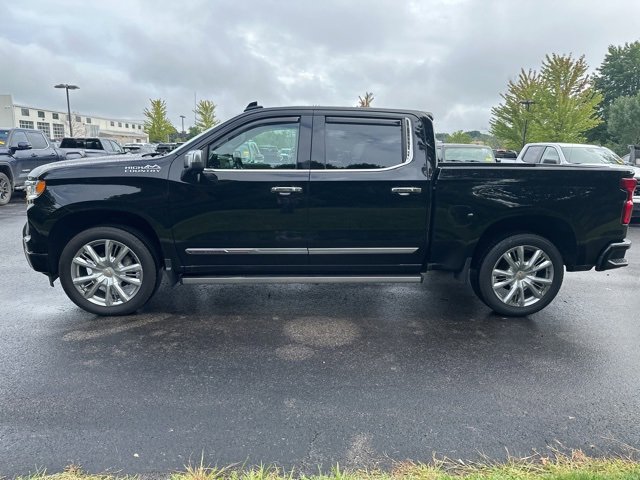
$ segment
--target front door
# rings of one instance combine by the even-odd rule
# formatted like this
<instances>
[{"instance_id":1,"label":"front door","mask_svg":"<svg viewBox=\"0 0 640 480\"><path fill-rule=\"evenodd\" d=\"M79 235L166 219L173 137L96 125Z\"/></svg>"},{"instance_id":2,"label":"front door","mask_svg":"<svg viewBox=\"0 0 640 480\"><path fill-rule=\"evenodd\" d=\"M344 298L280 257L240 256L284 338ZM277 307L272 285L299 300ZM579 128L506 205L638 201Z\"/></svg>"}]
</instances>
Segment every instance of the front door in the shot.
<instances>
[{"instance_id":1,"label":"front door","mask_svg":"<svg viewBox=\"0 0 640 480\"><path fill-rule=\"evenodd\" d=\"M430 195L423 141L416 132L422 119L397 114L369 112L356 115L351 114L339 115L317 111L314 120L314 137L310 176L309 211L309 260L312 269L319 273L410 273L419 272L426 256L427 232Z\"/></svg>"},{"instance_id":2,"label":"front door","mask_svg":"<svg viewBox=\"0 0 640 480\"><path fill-rule=\"evenodd\" d=\"M309 172L299 166L309 160L311 140L311 116L307 116L264 117L238 127L203 146L202 153L206 161L206 171L194 178L184 178L171 184L170 196L174 219L173 232L178 255L189 274L232 274L245 272L282 273L301 271L307 264L307 201ZM174 163L180 168L183 160L179 157Z\"/></svg>"}]
</instances>

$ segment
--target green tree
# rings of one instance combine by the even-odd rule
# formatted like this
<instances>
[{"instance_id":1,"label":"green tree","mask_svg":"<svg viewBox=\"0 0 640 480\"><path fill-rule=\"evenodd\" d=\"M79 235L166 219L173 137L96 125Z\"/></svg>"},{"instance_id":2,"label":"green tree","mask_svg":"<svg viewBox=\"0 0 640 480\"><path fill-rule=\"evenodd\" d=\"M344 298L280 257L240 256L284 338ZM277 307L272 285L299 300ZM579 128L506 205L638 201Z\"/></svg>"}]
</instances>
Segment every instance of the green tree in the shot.
<instances>
[{"instance_id":1,"label":"green tree","mask_svg":"<svg viewBox=\"0 0 640 480\"><path fill-rule=\"evenodd\" d=\"M529 100L537 103L541 88L540 74L532 70L526 71L522 69L515 81L509 80L507 87L507 92L501 95L503 102L491 110L490 128L492 135L496 137L504 147L511 149L521 149L526 123L528 132L527 141L535 137L534 130L531 120L533 111L527 110L521 102Z\"/></svg>"},{"instance_id":2,"label":"green tree","mask_svg":"<svg viewBox=\"0 0 640 480\"><path fill-rule=\"evenodd\" d=\"M603 94L603 106L606 110L616 98L623 96L632 96L637 94L640 90L640 40L632 43L627 43L623 46L609 46L607 54L601 66L597 69L597 73L594 79L594 85Z\"/></svg>"},{"instance_id":3,"label":"green tree","mask_svg":"<svg viewBox=\"0 0 640 480\"><path fill-rule=\"evenodd\" d=\"M447 137L446 142L451 143L468 144L472 143L473 139L469 133L460 130L454 132Z\"/></svg>"},{"instance_id":4,"label":"green tree","mask_svg":"<svg viewBox=\"0 0 640 480\"><path fill-rule=\"evenodd\" d=\"M373 93L369 92L365 92L365 93L364 97L359 96L358 99L358 107L371 107L371 105L374 99L374 97Z\"/></svg>"},{"instance_id":5,"label":"green tree","mask_svg":"<svg viewBox=\"0 0 640 480\"><path fill-rule=\"evenodd\" d=\"M599 112L605 122L588 133L589 140L604 143L612 139L607 123L610 107L617 98L624 96L633 96L640 92L640 40L632 43L626 43L622 46L609 46L608 51L594 78L594 86L603 94L603 100Z\"/></svg>"},{"instance_id":6,"label":"green tree","mask_svg":"<svg viewBox=\"0 0 640 480\"><path fill-rule=\"evenodd\" d=\"M197 104L196 109L193 111L196 115L196 121L195 126L199 131L203 131L213 127L219 123L220 123L216 116L215 112L216 106L212 101L208 100L200 100Z\"/></svg>"},{"instance_id":7,"label":"green tree","mask_svg":"<svg viewBox=\"0 0 640 480\"><path fill-rule=\"evenodd\" d=\"M171 123L168 119L167 114L166 103L163 99L150 100L151 103L150 108L145 108L144 113L146 119L144 123L144 130L149 136L149 141L154 143L159 142L164 142L168 141L170 135L176 131L175 127Z\"/></svg>"},{"instance_id":8,"label":"green tree","mask_svg":"<svg viewBox=\"0 0 640 480\"><path fill-rule=\"evenodd\" d=\"M203 132L197 127L195 126L190 126L188 129L187 134L186 136L187 140L192 138L198 135Z\"/></svg>"},{"instance_id":9,"label":"green tree","mask_svg":"<svg viewBox=\"0 0 640 480\"><path fill-rule=\"evenodd\" d=\"M526 126L526 142L547 141L582 143L586 140L585 133L601 123L597 109L603 97L593 88L593 80L587 73L588 67L583 55L576 60L570 56L552 54L546 56L539 73L531 70L527 72L521 70L517 80L509 82L507 93L501 95L503 103L492 109L491 132L507 148L518 149L522 146L524 131ZM526 101L532 101L527 108Z\"/></svg>"},{"instance_id":10,"label":"green tree","mask_svg":"<svg viewBox=\"0 0 640 480\"><path fill-rule=\"evenodd\" d=\"M635 145L640 144L640 93L633 96L625 96L619 97L612 102L608 111L608 118L607 129L612 138L615 143L614 149L619 153L623 154L628 153L628 145Z\"/></svg>"},{"instance_id":11,"label":"green tree","mask_svg":"<svg viewBox=\"0 0 640 480\"><path fill-rule=\"evenodd\" d=\"M598 113L598 108L603 96L593 88L593 78L587 74L589 68L583 55L577 59L573 59L571 55L565 56L553 54L546 56L541 69L541 90L538 97L539 104L532 119L535 126L534 130L541 140L557 142L582 143L586 141L585 133L599 125L602 121Z\"/></svg>"}]
</instances>

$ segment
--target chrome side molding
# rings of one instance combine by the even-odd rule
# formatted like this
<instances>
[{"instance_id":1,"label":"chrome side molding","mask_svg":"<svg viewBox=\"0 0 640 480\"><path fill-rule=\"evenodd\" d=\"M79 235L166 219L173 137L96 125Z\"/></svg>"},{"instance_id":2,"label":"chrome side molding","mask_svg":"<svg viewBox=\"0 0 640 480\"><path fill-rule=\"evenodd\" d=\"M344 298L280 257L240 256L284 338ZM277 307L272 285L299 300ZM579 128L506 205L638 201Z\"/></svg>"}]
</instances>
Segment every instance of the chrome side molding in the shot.
<instances>
[{"instance_id":1,"label":"chrome side molding","mask_svg":"<svg viewBox=\"0 0 640 480\"><path fill-rule=\"evenodd\" d=\"M182 284L289 284L293 283L316 284L341 283L421 283L423 279L422 275L371 275L349 276L222 276L200 277L184 277L180 280Z\"/></svg>"},{"instance_id":2,"label":"chrome side molding","mask_svg":"<svg viewBox=\"0 0 640 480\"><path fill-rule=\"evenodd\" d=\"M386 247L384 248L309 248L309 254L314 255L324 255L347 254L411 254L418 251L419 247Z\"/></svg>"},{"instance_id":3,"label":"chrome side molding","mask_svg":"<svg viewBox=\"0 0 640 480\"><path fill-rule=\"evenodd\" d=\"M190 255L208 255L231 254L259 254L263 255L276 254L280 255L283 254L306 254L308 253L306 248L186 248L186 253Z\"/></svg>"},{"instance_id":4,"label":"chrome side molding","mask_svg":"<svg viewBox=\"0 0 640 480\"><path fill-rule=\"evenodd\" d=\"M241 254L245 255L249 254L272 255L295 254L325 255L346 254L411 254L418 251L419 247L375 247L371 248L275 248L189 248L185 250L188 255L202 255Z\"/></svg>"}]
</instances>

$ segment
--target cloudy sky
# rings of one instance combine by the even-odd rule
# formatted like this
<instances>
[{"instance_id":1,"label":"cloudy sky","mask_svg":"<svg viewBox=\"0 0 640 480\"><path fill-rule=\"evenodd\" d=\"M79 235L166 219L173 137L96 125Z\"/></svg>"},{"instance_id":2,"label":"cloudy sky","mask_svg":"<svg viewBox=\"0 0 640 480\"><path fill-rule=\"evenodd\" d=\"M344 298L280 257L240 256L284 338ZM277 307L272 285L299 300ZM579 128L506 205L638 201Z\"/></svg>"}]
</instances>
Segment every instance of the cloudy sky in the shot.
<instances>
[{"instance_id":1,"label":"cloudy sky","mask_svg":"<svg viewBox=\"0 0 640 480\"><path fill-rule=\"evenodd\" d=\"M593 71L602 61L609 45L639 40L640 34L633 24L640 16L640 0L368 0L189 0L175 1L1 0L0 59L0 94L12 94L16 103L37 107L65 110L64 91L53 89L55 83L75 83L81 88L72 93L72 110L86 114L139 119L150 98L166 99L170 120L180 129L180 115L187 115L186 126L192 124L194 95L215 101L219 118L228 119L241 111L250 101L257 100L264 106L295 105L330 105L353 106L365 91L374 92L374 106L415 108L434 112L438 131L487 130L491 107L498 103L509 79L516 76L520 68L538 68L546 52L584 54Z\"/></svg>"}]
</instances>

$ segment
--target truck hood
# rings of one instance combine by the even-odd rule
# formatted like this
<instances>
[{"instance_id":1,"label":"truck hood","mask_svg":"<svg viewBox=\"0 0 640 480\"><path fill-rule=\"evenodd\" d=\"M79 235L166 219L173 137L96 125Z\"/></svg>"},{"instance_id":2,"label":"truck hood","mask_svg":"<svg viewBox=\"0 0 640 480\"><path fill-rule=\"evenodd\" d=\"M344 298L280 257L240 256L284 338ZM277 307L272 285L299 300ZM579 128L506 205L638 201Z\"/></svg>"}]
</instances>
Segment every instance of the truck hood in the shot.
<instances>
[{"instance_id":1,"label":"truck hood","mask_svg":"<svg viewBox=\"0 0 640 480\"><path fill-rule=\"evenodd\" d=\"M124 174L128 172L135 173L158 173L167 162L167 159L171 158L175 155L170 155L151 157L144 157L143 154L124 154L100 157L90 157L60 161L51 163L37 167L29 173L29 178L32 179L40 178L53 172L60 171L67 171L71 170L86 171L94 168L98 168L102 171L107 170Z\"/></svg>"}]
</instances>

